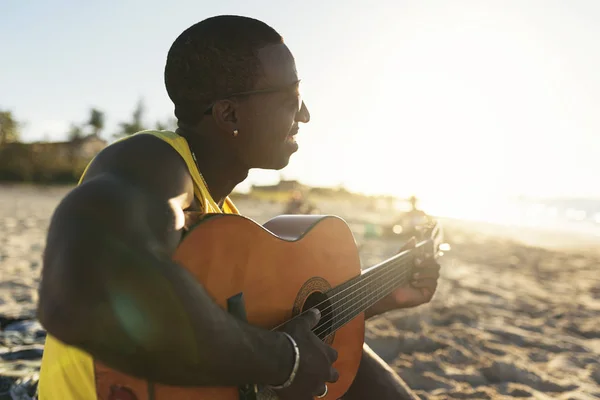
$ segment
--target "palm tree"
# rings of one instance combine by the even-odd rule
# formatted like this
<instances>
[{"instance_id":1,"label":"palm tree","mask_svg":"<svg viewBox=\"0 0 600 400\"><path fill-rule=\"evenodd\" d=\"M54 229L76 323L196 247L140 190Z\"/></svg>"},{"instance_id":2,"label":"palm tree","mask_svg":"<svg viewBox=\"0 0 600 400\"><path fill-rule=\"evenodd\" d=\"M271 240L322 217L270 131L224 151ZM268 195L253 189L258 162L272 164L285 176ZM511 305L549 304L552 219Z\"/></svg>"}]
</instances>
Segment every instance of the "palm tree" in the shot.
<instances>
[{"instance_id":1,"label":"palm tree","mask_svg":"<svg viewBox=\"0 0 600 400\"><path fill-rule=\"evenodd\" d=\"M119 124L121 128L119 132L113 136L117 137L121 137L131 135L136 133L145 129L143 122L143 116L145 112L145 107L143 102L144 101L140 99L133 113L131 122L122 122Z\"/></svg>"},{"instance_id":2,"label":"palm tree","mask_svg":"<svg viewBox=\"0 0 600 400\"><path fill-rule=\"evenodd\" d=\"M0 147L7 143L15 142L19 142L19 123L12 117L12 112L8 111L0 111Z\"/></svg>"},{"instance_id":3,"label":"palm tree","mask_svg":"<svg viewBox=\"0 0 600 400\"><path fill-rule=\"evenodd\" d=\"M98 136L100 132L104 129L105 121L105 114L101 111L93 107L90 112L90 116L89 120L87 124L92 127L94 136Z\"/></svg>"},{"instance_id":4,"label":"palm tree","mask_svg":"<svg viewBox=\"0 0 600 400\"><path fill-rule=\"evenodd\" d=\"M71 124L68 134L68 137L69 141L76 141L84 137L83 132L83 131L81 126L75 124Z\"/></svg>"},{"instance_id":5,"label":"palm tree","mask_svg":"<svg viewBox=\"0 0 600 400\"><path fill-rule=\"evenodd\" d=\"M164 130L175 131L177 128L177 121L175 118L171 117L172 118L169 118L165 121L157 121L155 125L155 129L158 130Z\"/></svg>"}]
</instances>

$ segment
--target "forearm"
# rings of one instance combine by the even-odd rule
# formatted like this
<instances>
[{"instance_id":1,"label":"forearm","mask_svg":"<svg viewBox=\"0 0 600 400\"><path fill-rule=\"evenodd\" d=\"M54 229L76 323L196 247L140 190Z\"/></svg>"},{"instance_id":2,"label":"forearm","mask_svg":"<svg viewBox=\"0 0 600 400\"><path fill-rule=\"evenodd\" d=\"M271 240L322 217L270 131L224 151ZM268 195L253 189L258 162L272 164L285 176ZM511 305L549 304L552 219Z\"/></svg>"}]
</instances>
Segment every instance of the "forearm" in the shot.
<instances>
[{"instance_id":1,"label":"forearm","mask_svg":"<svg viewBox=\"0 0 600 400\"><path fill-rule=\"evenodd\" d=\"M142 282L133 281L136 287L123 287L121 292L131 295L126 303L120 307L118 298L105 300L111 307L103 307L98 313L89 313L87 323L96 325L79 345L106 364L135 376L145 378L158 383L187 386L206 385L214 386L253 383L267 383L274 384L285 381L292 367L293 351L287 339L281 334L256 328L235 319L213 302L201 287L190 279L181 267L172 266L170 271L159 277L151 275ZM137 324L131 324L132 316L137 318Z\"/></svg>"},{"instance_id":2,"label":"forearm","mask_svg":"<svg viewBox=\"0 0 600 400\"><path fill-rule=\"evenodd\" d=\"M386 313L390 311L404 308L408 308L408 306L404 307L398 305L391 296L387 296L382 299L373 305L365 311L365 319L369 319Z\"/></svg>"},{"instance_id":3,"label":"forearm","mask_svg":"<svg viewBox=\"0 0 600 400\"><path fill-rule=\"evenodd\" d=\"M206 292L184 268L177 266L166 269L164 275L172 292L177 294L163 308L169 315L162 315L156 325L166 326L165 332L149 348L163 348L156 356L156 370L152 372L155 382L185 385L236 385L249 383L270 384L277 384L285 381L292 369L293 359L293 349L289 341L283 334L254 327L233 317L215 303ZM181 367L174 374L173 363L180 363ZM163 321L172 318L173 314L177 315L177 321ZM169 295L159 297L162 303ZM171 343L167 347L162 343Z\"/></svg>"},{"instance_id":4,"label":"forearm","mask_svg":"<svg viewBox=\"0 0 600 400\"><path fill-rule=\"evenodd\" d=\"M372 306L365 311L365 319L367 320L374 317L385 313L390 310L390 306L387 304L388 300L386 296L385 298L372 305Z\"/></svg>"},{"instance_id":5,"label":"forearm","mask_svg":"<svg viewBox=\"0 0 600 400\"><path fill-rule=\"evenodd\" d=\"M379 315L378 314L375 309L372 308L374 307L371 307L365 311L365 320L367 320L377 315Z\"/></svg>"},{"instance_id":6,"label":"forearm","mask_svg":"<svg viewBox=\"0 0 600 400\"><path fill-rule=\"evenodd\" d=\"M135 376L170 385L234 385L248 383L280 383L286 380L293 364L293 349L284 335L250 326L234 318L216 304L201 286L184 268L156 255L148 249L153 237L133 236L132 232L116 231L113 226L102 222L102 210L91 213L66 213L63 208L56 217L62 222L51 227L44 262L44 270L40 292L39 318L49 333L65 343L79 347L109 366Z\"/></svg>"},{"instance_id":7,"label":"forearm","mask_svg":"<svg viewBox=\"0 0 600 400\"><path fill-rule=\"evenodd\" d=\"M212 301L200 285L193 281L181 267L174 265L161 267L136 264L131 259L129 265L119 264L120 271L111 271L110 261L104 263L103 277L96 277L95 283L104 281L104 295L91 299L80 293L65 296L71 304L58 304L66 318L55 318L64 323L59 328L46 316L41 318L50 334L68 343L81 348L109 366L135 376L170 385L234 385L246 383L278 383L286 380L285 372L291 370L293 351L283 335L249 326L233 318ZM94 296L95 289L88 287L87 293ZM87 284L80 280L82 292ZM68 317L70 326L63 325ZM66 334L64 329L72 329Z\"/></svg>"}]
</instances>

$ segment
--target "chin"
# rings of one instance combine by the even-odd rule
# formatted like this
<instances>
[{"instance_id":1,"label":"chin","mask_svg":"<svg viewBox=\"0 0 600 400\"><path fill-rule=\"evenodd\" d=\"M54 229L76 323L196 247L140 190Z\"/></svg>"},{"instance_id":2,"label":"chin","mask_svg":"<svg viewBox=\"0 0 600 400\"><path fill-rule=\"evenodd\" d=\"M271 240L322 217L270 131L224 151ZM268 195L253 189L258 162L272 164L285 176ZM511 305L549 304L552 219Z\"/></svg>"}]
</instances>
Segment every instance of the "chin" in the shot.
<instances>
[{"instance_id":1,"label":"chin","mask_svg":"<svg viewBox=\"0 0 600 400\"><path fill-rule=\"evenodd\" d=\"M278 164L276 164L271 168L268 169L276 170L280 170L286 167L289 163L289 158L284 161Z\"/></svg>"},{"instance_id":2,"label":"chin","mask_svg":"<svg viewBox=\"0 0 600 400\"><path fill-rule=\"evenodd\" d=\"M252 168L262 169L267 170L280 170L284 168L289 164L291 157L295 152L296 149L290 149L286 148L274 153L267 154L263 157L255 159L255 162L249 164L254 165Z\"/></svg>"},{"instance_id":3,"label":"chin","mask_svg":"<svg viewBox=\"0 0 600 400\"><path fill-rule=\"evenodd\" d=\"M263 167L262 168L262 169L273 170L280 170L284 168L289 164L291 154L281 158L273 160Z\"/></svg>"}]
</instances>

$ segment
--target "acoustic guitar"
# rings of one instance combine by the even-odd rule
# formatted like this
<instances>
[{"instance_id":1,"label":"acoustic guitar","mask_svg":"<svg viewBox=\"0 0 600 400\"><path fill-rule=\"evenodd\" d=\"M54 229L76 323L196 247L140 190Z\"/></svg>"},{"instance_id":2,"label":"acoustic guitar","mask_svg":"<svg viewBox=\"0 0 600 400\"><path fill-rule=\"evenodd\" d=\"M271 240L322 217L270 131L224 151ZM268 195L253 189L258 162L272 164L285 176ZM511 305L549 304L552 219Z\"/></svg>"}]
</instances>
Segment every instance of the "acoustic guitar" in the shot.
<instances>
[{"instance_id":1,"label":"acoustic guitar","mask_svg":"<svg viewBox=\"0 0 600 400\"><path fill-rule=\"evenodd\" d=\"M325 399L335 400L343 396L355 378L362 355L365 328L364 311L400 286L407 284L412 272L415 257L437 257L441 255L442 232L438 223L434 222L414 248L402 252L363 271L355 239L348 225L340 218L332 216L300 215L285 215L274 218L262 226L247 217L230 214L209 214L186 234L173 256L174 260L191 272L220 306L251 324L268 329L275 329L314 306L321 311L321 319L312 332L338 351L339 355L334 365L340 374L338 382L329 384ZM277 399L276 394L268 389L252 385L244 387L179 387L157 384L129 376L95 361L94 365L98 400L200 400Z\"/></svg>"}]
</instances>

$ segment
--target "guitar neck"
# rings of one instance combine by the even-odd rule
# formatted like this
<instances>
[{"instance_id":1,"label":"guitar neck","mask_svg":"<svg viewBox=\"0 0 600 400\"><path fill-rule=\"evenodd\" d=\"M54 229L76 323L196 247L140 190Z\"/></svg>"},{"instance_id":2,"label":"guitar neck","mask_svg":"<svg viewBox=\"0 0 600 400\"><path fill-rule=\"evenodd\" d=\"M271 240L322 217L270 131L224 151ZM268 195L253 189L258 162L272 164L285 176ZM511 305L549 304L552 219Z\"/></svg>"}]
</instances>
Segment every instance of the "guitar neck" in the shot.
<instances>
[{"instance_id":1,"label":"guitar neck","mask_svg":"<svg viewBox=\"0 0 600 400\"><path fill-rule=\"evenodd\" d=\"M323 339L339 329L383 298L408 282L411 276L415 257L423 255L429 241L420 242L415 248L403 252L363 271L360 275L326 292L329 302L322 311L322 318L313 330L317 336Z\"/></svg>"}]
</instances>

